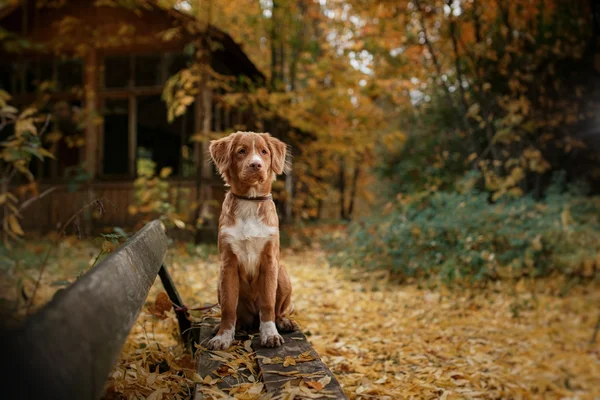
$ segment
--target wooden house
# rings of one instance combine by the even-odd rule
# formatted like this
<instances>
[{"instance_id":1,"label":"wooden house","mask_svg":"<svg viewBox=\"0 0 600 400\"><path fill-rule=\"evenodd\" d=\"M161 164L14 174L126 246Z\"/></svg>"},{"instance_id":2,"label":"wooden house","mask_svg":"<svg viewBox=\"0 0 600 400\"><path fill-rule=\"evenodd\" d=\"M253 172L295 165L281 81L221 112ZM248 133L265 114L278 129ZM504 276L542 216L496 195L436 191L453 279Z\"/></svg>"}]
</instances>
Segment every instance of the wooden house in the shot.
<instances>
[{"instance_id":1,"label":"wooden house","mask_svg":"<svg viewBox=\"0 0 600 400\"><path fill-rule=\"evenodd\" d=\"M196 212L191 205L199 200L219 205L224 193L223 185L206 158L206 142L189 141L193 135L257 128L249 111L222 106L217 100L219 95L205 83L195 102L184 115L169 123L167 119L167 107L161 97L166 80L187 65L197 53L198 46L205 45L212 69L221 75L234 77L244 91L244 82L262 86L265 78L229 35L213 26L203 27L195 18L151 0L13 0L0 9L0 34L24 38L31 44L0 54L0 88L12 94L15 105L28 105L35 99L40 82L53 81L54 85L51 95L56 128L63 135L53 148L57 161L38 162L33 169L41 192L53 186L55 190L32 204L24 214L22 224L25 229L45 231L56 229L90 201L99 198L106 200L104 215L89 222L95 228L134 226L138 217L127 212L132 200L137 161L143 156L152 159L159 167L171 167L173 172L170 178L171 202L192 221ZM84 121L77 121L77 115L84 115Z\"/></svg>"}]
</instances>

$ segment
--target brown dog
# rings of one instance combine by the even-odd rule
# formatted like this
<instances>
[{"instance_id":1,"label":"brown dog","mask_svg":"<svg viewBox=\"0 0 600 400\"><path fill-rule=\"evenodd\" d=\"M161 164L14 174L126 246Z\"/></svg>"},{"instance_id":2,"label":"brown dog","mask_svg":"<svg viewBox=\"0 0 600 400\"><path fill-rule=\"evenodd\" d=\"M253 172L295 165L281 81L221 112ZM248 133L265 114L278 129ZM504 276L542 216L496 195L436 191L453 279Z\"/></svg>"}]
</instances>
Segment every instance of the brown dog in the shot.
<instances>
[{"instance_id":1,"label":"brown dog","mask_svg":"<svg viewBox=\"0 0 600 400\"><path fill-rule=\"evenodd\" d=\"M262 346L279 347L284 341L277 331L292 331L296 329L295 323L287 318L291 303L291 283L286 269L279 264L279 221L274 202L271 197L271 187L276 175L289 172L286 163L287 145L267 133L237 132L218 140L211 141L209 149L211 157L223 179L232 188L225 197L219 222L218 245L221 263L218 296L222 317L216 336L208 342L208 349L227 349L233 341L236 328L249 330L258 325Z\"/></svg>"}]
</instances>

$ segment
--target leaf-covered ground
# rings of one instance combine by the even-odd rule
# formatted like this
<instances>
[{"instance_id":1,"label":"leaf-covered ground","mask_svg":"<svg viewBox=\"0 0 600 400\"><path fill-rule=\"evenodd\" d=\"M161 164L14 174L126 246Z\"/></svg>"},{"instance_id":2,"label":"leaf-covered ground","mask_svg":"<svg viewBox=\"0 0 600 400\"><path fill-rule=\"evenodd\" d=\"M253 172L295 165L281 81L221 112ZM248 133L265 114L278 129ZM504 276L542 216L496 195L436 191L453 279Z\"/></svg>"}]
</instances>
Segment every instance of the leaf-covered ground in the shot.
<instances>
[{"instance_id":1,"label":"leaf-covered ground","mask_svg":"<svg viewBox=\"0 0 600 400\"><path fill-rule=\"evenodd\" d=\"M291 273L294 287L295 317L324 362L330 367L351 399L456 398L498 399L503 398L594 399L600 397L600 346L590 343L600 308L600 284L590 283L570 286L559 278L537 282L496 283L487 289L451 289L442 286L426 288L388 283L381 274L329 268L322 253L316 251L284 252L283 261ZM218 391L213 379L195 375L193 361L178 344L174 314L169 310L161 320L160 306L153 303L163 288L156 282L107 384L107 398L152 399L189 398L195 382L202 380L205 392L215 398L260 398L262 388L257 375L255 383L242 386L227 394ZM186 251L181 245L171 250L167 258L167 265L187 305L191 307L216 302L217 269L215 256ZM68 273L68 266L49 265L40 293L38 305L49 299L56 288L50 285L73 276L74 272L92 264L96 254L84 246L72 244L69 256L83 259ZM236 372L248 376L257 368L246 343L238 343L227 360Z\"/></svg>"},{"instance_id":2,"label":"leaf-covered ground","mask_svg":"<svg viewBox=\"0 0 600 400\"><path fill-rule=\"evenodd\" d=\"M373 274L329 268L321 252L284 253L283 261L292 274L296 312L295 317L324 361L336 375L349 397L358 399L445 398L598 398L600 394L600 347L590 342L600 305L598 285L590 284L570 288L562 298L565 284L562 280L539 281L535 287L530 283L498 284L486 291L442 288L420 289L416 285L400 286L386 283L385 278ZM173 256L170 269L186 300L193 306L216 300L217 271L215 259L203 263L198 257ZM130 393L124 375L131 374L132 354L140 354L139 342L154 346L152 340L163 341L162 347L176 343L168 337L174 327L172 317L161 322L144 311L118 367L111 383L119 392ZM255 385L235 394L241 398L257 398ZM184 381L191 387L194 376L190 373ZM238 357L246 357L241 344L237 349ZM150 394L140 388L138 394ZM149 385L156 390L161 387Z\"/></svg>"}]
</instances>

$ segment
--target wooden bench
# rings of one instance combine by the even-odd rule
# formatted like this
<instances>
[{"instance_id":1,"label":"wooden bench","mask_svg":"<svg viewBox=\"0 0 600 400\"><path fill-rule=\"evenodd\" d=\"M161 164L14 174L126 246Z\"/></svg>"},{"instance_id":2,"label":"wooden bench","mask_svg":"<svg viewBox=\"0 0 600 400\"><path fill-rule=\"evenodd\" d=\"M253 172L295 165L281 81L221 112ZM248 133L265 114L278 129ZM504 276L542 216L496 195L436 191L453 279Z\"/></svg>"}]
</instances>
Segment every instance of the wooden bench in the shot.
<instances>
[{"instance_id":1,"label":"wooden bench","mask_svg":"<svg viewBox=\"0 0 600 400\"><path fill-rule=\"evenodd\" d=\"M46 305L17 328L0 329L2 356L0 376L4 398L33 399L98 399L103 396L105 383L140 312L158 274L168 294L176 309L182 340L189 344L194 338L201 342L206 339L217 321L211 320L192 330L183 304L163 263L168 241L162 222L152 221L70 286L60 292ZM285 345L275 349L262 348L255 338L251 345L257 356L266 391L275 395L290 377L288 368L283 376L276 372L281 365L264 363L265 358L296 356L308 351L314 359L297 365L298 374L309 372L316 376L327 376L331 378L326 388L329 398L346 399L337 381L299 331L285 335ZM212 359L209 351L197 351L198 371L202 376L215 374L222 364ZM197 387L195 399L202 399L201 391ZM220 386L233 385L225 379ZM15 397L9 396L11 392L17 393Z\"/></svg>"}]
</instances>

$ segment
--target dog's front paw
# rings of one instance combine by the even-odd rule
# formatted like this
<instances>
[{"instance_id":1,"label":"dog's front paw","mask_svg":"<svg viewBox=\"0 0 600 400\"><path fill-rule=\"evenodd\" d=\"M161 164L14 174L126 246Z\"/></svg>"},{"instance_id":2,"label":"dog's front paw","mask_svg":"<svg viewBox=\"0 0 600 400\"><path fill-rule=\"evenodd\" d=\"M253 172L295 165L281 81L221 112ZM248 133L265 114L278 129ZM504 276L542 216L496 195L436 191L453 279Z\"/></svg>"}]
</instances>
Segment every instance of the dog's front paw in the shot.
<instances>
[{"instance_id":1,"label":"dog's front paw","mask_svg":"<svg viewBox=\"0 0 600 400\"><path fill-rule=\"evenodd\" d=\"M224 350L228 349L231 345L234 338L234 330L229 330L217 335L213 338L207 343L207 348L210 350Z\"/></svg>"},{"instance_id":2,"label":"dog's front paw","mask_svg":"<svg viewBox=\"0 0 600 400\"><path fill-rule=\"evenodd\" d=\"M288 318L282 318L276 321L276 326L279 332L292 332L298 330L298 326L295 322Z\"/></svg>"},{"instance_id":3,"label":"dog's front paw","mask_svg":"<svg viewBox=\"0 0 600 400\"><path fill-rule=\"evenodd\" d=\"M284 342L283 338L279 334L275 325L273 321L267 322L260 322L260 331L261 345L265 347L276 347L281 346Z\"/></svg>"},{"instance_id":4,"label":"dog's front paw","mask_svg":"<svg viewBox=\"0 0 600 400\"><path fill-rule=\"evenodd\" d=\"M278 334L274 334L276 335L265 336L267 337L261 337L261 345L265 347L277 347L281 346L284 342L283 338Z\"/></svg>"}]
</instances>

